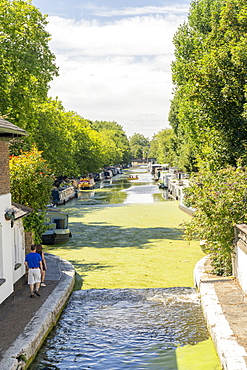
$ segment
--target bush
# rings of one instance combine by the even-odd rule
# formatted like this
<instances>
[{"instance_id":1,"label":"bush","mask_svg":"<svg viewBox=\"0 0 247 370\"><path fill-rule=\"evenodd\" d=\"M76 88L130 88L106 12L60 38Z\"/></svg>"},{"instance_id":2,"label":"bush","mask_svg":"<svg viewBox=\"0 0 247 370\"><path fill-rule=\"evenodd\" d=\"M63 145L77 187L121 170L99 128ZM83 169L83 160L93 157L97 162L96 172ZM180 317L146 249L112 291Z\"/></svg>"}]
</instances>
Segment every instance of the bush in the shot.
<instances>
[{"instance_id":1,"label":"bush","mask_svg":"<svg viewBox=\"0 0 247 370\"><path fill-rule=\"evenodd\" d=\"M246 169L240 166L236 168L230 166L217 172L203 172L196 174L191 178L190 185L185 191L185 197L184 202L186 206L190 206L196 209L195 213L191 221L185 224L185 234L188 240L195 236L206 241L202 248L205 253L210 254L212 260L213 272L218 275L230 275L232 271L231 260L231 255L233 251L234 231L234 225L244 223L247 218L247 174Z\"/></svg>"},{"instance_id":2,"label":"bush","mask_svg":"<svg viewBox=\"0 0 247 370\"><path fill-rule=\"evenodd\" d=\"M33 147L31 151L25 152L18 156L10 156L10 180L12 199L15 202L30 207L34 210L31 214L25 217L23 224L26 231L33 231L35 242L39 243L41 240L41 234L45 231L44 222L44 217L43 213L39 213L39 211L44 209L50 201L51 193L51 187L54 180L51 177L45 161L42 157L42 152L38 151L36 147Z\"/></svg>"}]
</instances>

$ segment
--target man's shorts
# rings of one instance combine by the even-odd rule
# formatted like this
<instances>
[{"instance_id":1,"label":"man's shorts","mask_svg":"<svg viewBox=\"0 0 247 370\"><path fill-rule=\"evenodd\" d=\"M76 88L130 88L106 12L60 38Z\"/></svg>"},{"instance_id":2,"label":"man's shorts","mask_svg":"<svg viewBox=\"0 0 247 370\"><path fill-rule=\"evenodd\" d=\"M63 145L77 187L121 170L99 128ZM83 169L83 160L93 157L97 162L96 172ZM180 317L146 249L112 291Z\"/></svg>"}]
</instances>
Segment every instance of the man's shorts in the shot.
<instances>
[{"instance_id":1,"label":"man's shorts","mask_svg":"<svg viewBox=\"0 0 247 370\"><path fill-rule=\"evenodd\" d=\"M28 284L33 284L42 282L41 281L41 272L40 268L36 268L34 269L29 269L28 272Z\"/></svg>"}]
</instances>

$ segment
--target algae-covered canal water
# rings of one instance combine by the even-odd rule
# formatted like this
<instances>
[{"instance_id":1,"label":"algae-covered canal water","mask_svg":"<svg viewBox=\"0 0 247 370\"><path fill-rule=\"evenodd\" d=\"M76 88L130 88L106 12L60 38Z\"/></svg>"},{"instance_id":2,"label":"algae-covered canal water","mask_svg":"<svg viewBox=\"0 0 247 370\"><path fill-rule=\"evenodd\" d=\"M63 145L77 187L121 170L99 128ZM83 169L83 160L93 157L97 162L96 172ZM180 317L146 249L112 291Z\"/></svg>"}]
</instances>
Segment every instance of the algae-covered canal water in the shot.
<instances>
[{"instance_id":1,"label":"algae-covered canal water","mask_svg":"<svg viewBox=\"0 0 247 370\"><path fill-rule=\"evenodd\" d=\"M164 192L159 189L145 169L132 169L132 174L138 173L139 179L129 182L126 174L115 176L112 181L100 183L95 190L81 192L78 199L73 200L62 207L69 213L72 238L65 244L44 248L49 252L60 256L72 262L82 282L82 288L73 293L56 327L48 337L30 369L69 369L118 370L133 369L164 370L221 370L219 362L205 324L198 295L193 286L193 269L196 263L203 255L196 240L190 244L183 240L181 223L189 219L188 215L179 210L178 202L169 200Z\"/></svg>"}]
</instances>

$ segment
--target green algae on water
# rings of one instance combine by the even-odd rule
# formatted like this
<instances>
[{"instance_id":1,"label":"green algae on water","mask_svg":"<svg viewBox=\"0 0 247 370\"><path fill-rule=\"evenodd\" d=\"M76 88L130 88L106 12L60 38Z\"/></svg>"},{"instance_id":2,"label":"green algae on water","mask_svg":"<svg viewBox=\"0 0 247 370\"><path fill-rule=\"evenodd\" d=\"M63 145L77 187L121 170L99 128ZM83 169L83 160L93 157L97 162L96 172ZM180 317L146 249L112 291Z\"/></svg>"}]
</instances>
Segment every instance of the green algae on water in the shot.
<instances>
[{"instance_id":1,"label":"green algae on water","mask_svg":"<svg viewBox=\"0 0 247 370\"><path fill-rule=\"evenodd\" d=\"M70 226L73 236L66 245L61 245L51 249L54 253L72 262L83 281L82 289L124 288L185 287L193 287L193 270L197 261L204 256L197 241L188 244L183 238L181 223L189 219L189 216L178 209L178 203L170 201L163 203L135 204L122 206L86 207L76 206L68 210L70 217Z\"/></svg>"},{"instance_id":2,"label":"green algae on water","mask_svg":"<svg viewBox=\"0 0 247 370\"><path fill-rule=\"evenodd\" d=\"M193 287L193 270L195 265L204 255L199 246L198 241L192 241L189 245L183 238L182 223L191 218L178 208L178 202L169 201L160 203L137 204L102 206L82 206L81 202L76 203L73 207L68 204L65 208L70 214L70 228L73 236L68 243L52 247L45 247L45 251L55 254L70 261L74 266L82 281L82 289L100 289L133 288L140 289L144 288ZM192 346L179 347L175 352L177 366L171 369L176 370L217 370L221 369L211 339ZM173 352L171 361L175 361Z\"/></svg>"},{"instance_id":3,"label":"green algae on water","mask_svg":"<svg viewBox=\"0 0 247 370\"><path fill-rule=\"evenodd\" d=\"M188 345L186 346L177 348L176 353L176 357L178 370L199 370L197 369L206 370L221 370L222 368L220 364L214 347L211 339L198 343L193 346Z\"/></svg>"}]
</instances>

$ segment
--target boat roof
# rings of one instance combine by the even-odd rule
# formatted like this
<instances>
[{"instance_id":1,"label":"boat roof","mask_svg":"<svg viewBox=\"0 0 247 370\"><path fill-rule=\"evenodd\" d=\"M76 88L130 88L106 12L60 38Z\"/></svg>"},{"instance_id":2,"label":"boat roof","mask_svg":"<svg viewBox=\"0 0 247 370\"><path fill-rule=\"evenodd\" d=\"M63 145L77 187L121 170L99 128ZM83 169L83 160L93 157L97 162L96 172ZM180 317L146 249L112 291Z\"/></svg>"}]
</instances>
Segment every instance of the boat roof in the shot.
<instances>
[{"instance_id":1,"label":"boat roof","mask_svg":"<svg viewBox=\"0 0 247 370\"><path fill-rule=\"evenodd\" d=\"M44 211L47 213L57 213L57 214L59 213L64 215L68 215L67 213L58 208L54 208L56 207L52 208L48 208Z\"/></svg>"}]
</instances>

